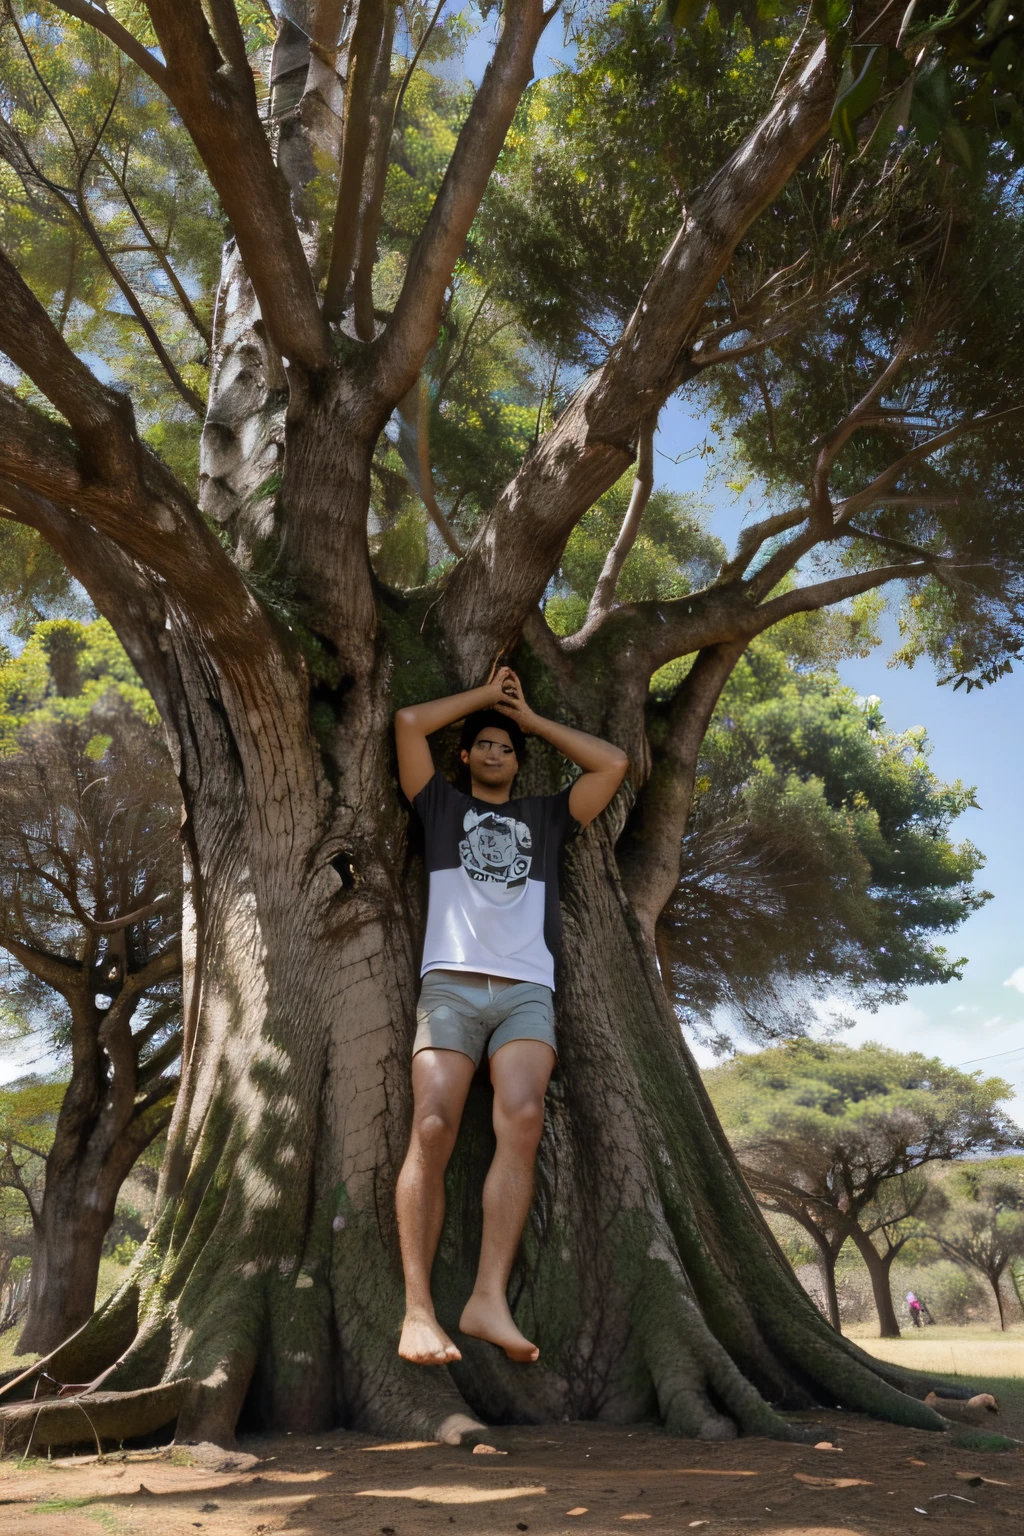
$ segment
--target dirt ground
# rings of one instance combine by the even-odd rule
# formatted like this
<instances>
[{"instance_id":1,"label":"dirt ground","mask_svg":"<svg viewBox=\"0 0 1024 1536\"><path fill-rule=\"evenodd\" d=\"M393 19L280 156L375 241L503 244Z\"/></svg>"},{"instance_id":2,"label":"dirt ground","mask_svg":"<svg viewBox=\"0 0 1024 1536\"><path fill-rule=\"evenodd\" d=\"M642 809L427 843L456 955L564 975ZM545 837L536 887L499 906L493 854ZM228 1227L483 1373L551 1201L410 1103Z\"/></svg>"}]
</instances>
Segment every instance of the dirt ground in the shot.
<instances>
[{"instance_id":1,"label":"dirt ground","mask_svg":"<svg viewBox=\"0 0 1024 1536\"><path fill-rule=\"evenodd\" d=\"M422 1443L379 1444L366 1436L336 1430L316 1437L251 1437L240 1440L236 1456L208 1447L125 1453L98 1463L95 1456L0 1463L0 1528L6 1536L100 1536L202 1536L472 1536L610 1536L634 1523L649 1531L699 1531L703 1535L838 1536L919 1531L922 1520L942 1520L950 1532L1014 1536L1024 1520L1024 1453L958 1449L953 1436L902 1430L843 1414L818 1414L812 1421L836 1451L750 1438L721 1445L679 1441L653 1428L629 1430L585 1423L494 1430L490 1438L500 1456ZM1020 1435L1022 1426L1000 1422L998 1428Z\"/></svg>"}]
</instances>

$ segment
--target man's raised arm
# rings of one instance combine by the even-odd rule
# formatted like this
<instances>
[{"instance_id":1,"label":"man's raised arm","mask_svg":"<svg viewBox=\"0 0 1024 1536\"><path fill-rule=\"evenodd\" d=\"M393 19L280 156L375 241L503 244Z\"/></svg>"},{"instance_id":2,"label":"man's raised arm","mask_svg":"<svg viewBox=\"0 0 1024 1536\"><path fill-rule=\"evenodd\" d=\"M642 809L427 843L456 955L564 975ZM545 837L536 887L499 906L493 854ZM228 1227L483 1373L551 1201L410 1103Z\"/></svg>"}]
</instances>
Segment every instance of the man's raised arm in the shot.
<instances>
[{"instance_id":1,"label":"man's raised arm","mask_svg":"<svg viewBox=\"0 0 1024 1536\"><path fill-rule=\"evenodd\" d=\"M570 790L569 809L574 818L584 827L606 808L621 784L629 768L629 759L621 749L602 739L537 715L526 703L518 677L508 668L509 675L494 706L514 720L526 734L536 735L547 741L584 771Z\"/></svg>"}]
</instances>

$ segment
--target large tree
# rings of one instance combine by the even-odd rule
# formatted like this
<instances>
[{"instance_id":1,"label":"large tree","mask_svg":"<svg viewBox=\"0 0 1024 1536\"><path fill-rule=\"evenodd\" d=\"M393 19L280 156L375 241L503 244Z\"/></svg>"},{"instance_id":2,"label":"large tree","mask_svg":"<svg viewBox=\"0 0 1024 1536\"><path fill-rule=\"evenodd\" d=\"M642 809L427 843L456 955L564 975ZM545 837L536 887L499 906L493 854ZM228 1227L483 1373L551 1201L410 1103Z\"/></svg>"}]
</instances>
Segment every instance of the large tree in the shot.
<instances>
[{"instance_id":1,"label":"large tree","mask_svg":"<svg viewBox=\"0 0 1024 1536\"><path fill-rule=\"evenodd\" d=\"M151 1235L124 1287L48 1367L76 1381L104 1372L93 1421L122 1434L177 1415L181 1435L230 1437L245 1398L267 1423L307 1430L331 1420L456 1440L483 1419L658 1415L674 1433L788 1432L773 1404L837 1403L938 1429L918 1381L838 1338L800 1290L745 1187L683 1042L654 962L654 925L676 883L699 746L721 688L749 640L782 618L970 562L976 526L964 510L927 548L917 538L938 494L927 466L939 452L950 502L962 511L978 478L999 491L993 609L1011 643L1019 478L1010 434L990 430L1005 402L983 369L935 394L934 417L881 426L914 359L955 356L970 305L922 331L922 305L938 291L893 282L811 466L808 494L750 527L714 577L671 599L615 603L616 577L650 484L650 437L662 403L686 382L785 331L791 311L852 294L864 275L861 255L812 260L832 212L814 188L865 181L827 140L834 113L848 140L909 95L921 107L939 72L943 115L874 175L887 187L944 186L970 210L966 226L1013 216L997 177L965 191L946 163L953 129L1004 164L1015 115L1016 18L901 28L898 11L874 1L787 18L754 51L745 21L710 15L693 49L637 7L610 13L595 52L639 25L665 72L703 85L685 100L723 99L725 115L678 178L684 199L631 287L579 316L597 351L575 348L570 391L545 384L522 462L503 489L480 475L455 530L424 475L424 377L458 314L462 256L488 188L514 196L527 115L503 154L548 16L539 0L507 0L492 58L436 168L408 105L428 18L415 9L396 50L397 10L379 0L294 2L278 27L268 7L215 0L145 0L144 5L68 0L19 12L43 112L72 121L75 141L54 198L69 229L123 193L92 151L123 98L165 101L166 130L202 168L228 226L216 298L198 492L145 439L153 424L67 344L53 297L32 276L32 249L0 256L0 345L22 379L0 399L2 510L49 541L116 629L163 716L184 799L188 919L183 1075ZM518 1320L540 1344L543 1364L527 1372L471 1344L451 1371L422 1372L395 1356L400 1304L391 1193L408 1123L407 1077L419 922L415 842L395 784L389 735L395 707L481 680L499 654L513 653L537 705L621 743L633 761L632 794L578 842L564 884L566 952L558 991L563 1078L551 1097L534 1213L513 1286ZM367 533L371 493L399 471L378 443L418 422L417 489L450 554L425 586L400 591L374 572ZM583 629L560 639L538 608L574 525L640 454L636 494ZM471 1276L488 1126L484 1091L473 1096L450 1177L450 1216L434 1277L441 1321L450 1321ZM796 257L770 238L768 271L742 260L738 295L722 286L743 241L772 228L794 177L805 189ZM73 38L97 107L85 129L65 113L48 50ZM886 227L941 288L956 272L935 229L917 230L913 209ZM866 557L801 583L785 579L816 547L831 551L881 508L893 525L852 545ZM30 133L12 103L6 155L31 210L46 199L21 151ZM650 676L681 655L694 661L648 734ZM500 206L475 226L469 268L502 267ZM166 344L170 419L192 410L183 363ZM530 787L555 788L558 765L535 753ZM52 1441L77 1434L52 1409L39 1432ZM641 210L608 198L622 235Z\"/></svg>"}]
</instances>

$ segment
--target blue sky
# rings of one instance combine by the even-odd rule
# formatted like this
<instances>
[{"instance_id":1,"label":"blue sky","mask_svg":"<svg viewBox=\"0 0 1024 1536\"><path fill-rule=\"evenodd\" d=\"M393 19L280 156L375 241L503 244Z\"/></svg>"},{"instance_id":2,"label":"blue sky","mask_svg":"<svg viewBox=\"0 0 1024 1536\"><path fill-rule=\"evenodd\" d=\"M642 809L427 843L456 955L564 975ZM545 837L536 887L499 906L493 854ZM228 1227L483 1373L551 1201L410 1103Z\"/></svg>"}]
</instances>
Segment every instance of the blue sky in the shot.
<instances>
[{"instance_id":1,"label":"blue sky","mask_svg":"<svg viewBox=\"0 0 1024 1536\"><path fill-rule=\"evenodd\" d=\"M967 691L938 686L931 662L921 661L912 669L887 665L899 641L895 617L889 614L881 626L883 642L868 658L849 661L840 668L843 681L863 695L878 695L890 729L925 726L932 748L931 765L940 778L976 785L980 811L968 810L956 825L955 836L972 841L988 858L978 881L994 898L946 941L950 953L969 957L961 982L911 988L904 1003L882 1007L877 1013L858 1012L856 1027L842 1038L854 1044L874 1038L898 1049L926 1051L951 1064L964 1065L1006 1078L1016 1088L1016 1116L1024 1121L1024 939L1019 918L1024 900L1024 816L1019 758L1024 739L1024 671L1016 671L988 689ZM752 489L738 497L706 474L706 463L694 451L705 437L706 423L689 415L678 399L664 409L656 442L655 483L674 490L703 494L712 507L711 527L730 547L743 520L759 512Z\"/></svg>"}]
</instances>

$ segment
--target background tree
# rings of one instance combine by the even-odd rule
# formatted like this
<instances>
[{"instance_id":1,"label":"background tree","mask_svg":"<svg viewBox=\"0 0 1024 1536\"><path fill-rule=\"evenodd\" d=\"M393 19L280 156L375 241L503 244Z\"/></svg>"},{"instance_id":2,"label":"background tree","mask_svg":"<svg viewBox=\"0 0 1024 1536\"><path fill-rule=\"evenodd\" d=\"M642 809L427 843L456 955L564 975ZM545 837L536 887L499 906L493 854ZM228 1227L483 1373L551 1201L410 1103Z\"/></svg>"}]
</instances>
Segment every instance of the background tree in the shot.
<instances>
[{"instance_id":1,"label":"background tree","mask_svg":"<svg viewBox=\"0 0 1024 1536\"><path fill-rule=\"evenodd\" d=\"M227 1438L248 1393L263 1420L295 1430L332 1420L455 1439L486 1418L659 1414L673 1432L788 1432L770 1403L851 1405L938 1429L918 1379L863 1355L832 1332L799 1288L743 1185L685 1048L654 962L655 923L676 887L700 744L721 690L746 645L781 619L976 563L979 536L991 565L985 664L1015 641L1020 472L999 380L1013 377L1018 289L1006 278L986 366L960 374L951 364L972 324L970 265L1018 214L1004 173L1018 135L1019 17L925 12L903 36L897 12L868 0L850 15L722 22L715 10L683 40L639 7L600 15L586 41L594 83L607 54L624 80L636 35L688 118L676 188L660 142L651 141L604 201L615 240L649 226L648 249L627 242L632 287L603 299L599 265L570 325L544 335L508 285L496 292L542 349L533 433L514 476L494 494L477 473L453 526L423 471L423 442L448 403L430 370L465 255L480 281L509 264L484 201L489 188L523 200L533 54L547 17L537 0L508 0L489 67L444 146L440 111L427 139L406 109L428 18L373 1L289 4L287 25L255 5L156 0L122 9L69 0L16 12L37 68L60 103L61 46L97 81L78 144L101 143L124 85L157 104L147 148L168 158L185 132L229 227L218 280L198 488L145 441L146 422L62 337L52 293L0 258L0 344L16 373L0 401L3 513L42 532L117 631L162 715L182 791L194 976L186 976L184 1069L151 1236L123 1288L49 1368L78 1382L114 1366L106 1385L153 1392L96 1406L109 1433L177 1418L181 1435ZM634 762L633 794L575 848L565 892L567 947L559 991L563 1076L541 1157L540 1194L515 1281L519 1323L539 1339L545 1366L525 1380L482 1346L445 1374L404 1369L392 1349L399 1304L390 1187L407 1124L407 1067L419 918L407 824L390 765L393 708L482 678L499 652L513 654L537 705L620 742ZM667 398L712 367L730 369L823 304L825 345L857 311L867 269L886 273L869 346L856 346L848 398L827 397L828 437L711 579L673 598L617 603L614 577L639 529L654 421ZM386 429L400 436L418 388L417 491L451 559L430 558L428 585L403 591L373 571L370 538ZM591 628L559 637L539 611L571 530L637 459L637 482ZM441 1321L456 1307L469 1277L488 1113L480 1091L467 1114L437 1278ZM899 391L912 366L938 369L937 421L910 424ZM961 507L937 553L925 545L937 455ZM648 705L650 678L680 656L695 658L667 706ZM962 245L918 217L925 200L964 214ZM985 175L973 186L947 162L970 128ZM622 115L634 140L665 117L636 110L635 91ZM561 766L537 752L529 788L554 789ZM915 127L892 150L891 128L907 95ZM878 128L871 175L850 153ZM1001 509L970 515L968 483ZM389 245L402 187L407 233ZM76 1433L53 1408L46 1438ZM453 452L444 497L462 489ZM893 440L875 418L901 410ZM425 371L437 412L422 407ZM834 120L850 160L828 139Z\"/></svg>"},{"instance_id":2,"label":"background tree","mask_svg":"<svg viewBox=\"0 0 1024 1536\"><path fill-rule=\"evenodd\" d=\"M46 1154L52 1142L53 1127L63 1094L63 1084L33 1082L0 1090L0 1333L17 1324L23 1318L29 1286L33 1238L32 1214L41 1204Z\"/></svg>"},{"instance_id":3,"label":"background tree","mask_svg":"<svg viewBox=\"0 0 1024 1536\"><path fill-rule=\"evenodd\" d=\"M93 1310L101 1249L122 1183L143 1150L168 1125L178 1080L175 1065L181 1050L180 989L180 875L177 791L164 748L153 732L152 707L105 620L86 626L62 620L42 622L18 658L0 668L0 885L3 895L0 943L11 961L5 993L70 1062L68 1084L39 1090L60 1097L50 1145L32 1152L39 1177L18 1166L18 1147L8 1148L8 1173L28 1205L33 1227L32 1278L21 1351L48 1350L84 1322Z\"/></svg>"},{"instance_id":4,"label":"background tree","mask_svg":"<svg viewBox=\"0 0 1024 1536\"><path fill-rule=\"evenodd\" d=\"M951 840L952 824L973 801L972 789L940 782L930 770L925 732L888 730L878 700L860 700L823 661L822 651L845 639L838 626L791 621L751 644L727 685L702 747L693 813L685 834L680 882L659 923L661 960L690 1027L716 1019L720 1034L728 1015L756 1041L800 1033L814 1017L811 998L834 1012L845 998L869 1007L904 996L907 985L947 981L963 968L937 941L989 898L973 884L982 859L971 843Z\"/></svg>"},{"instance_id":5,"label":"background tree","mask_svg":"<svg viewBox=\"0 0 1024 1536\"><path fill-rule=\"evenodd\" d=\"M834 1263L845 1240L853 1241L868 1270L882 1338L900 1336L888 1281L892 1263L935 1206L935 1192L919 1171L932 1162L1017 1144L1021 1134L999 1106L1012 1090L1003 1080L964 1073L916 1053L903 1054L874 1044L854 1049L843 1045L798 1041L734 1059L704 1075L709 1092L750 1185L767 1206L796 1220L818 1245L832 1326L840 1327Z\"/></svg>"},{"instance_id":6,"label":"background tree","mask_svg":"<svg viewBox=\"0 0 1024 1536\"><path fill-rule=\"evenodd\" d=\"M987 1279L994 1292L1001 1330L1006 1328L1005 1305L1000 1286L1003 1273L1024 1257L1024 1158L1004 1157L985 1162L970 1163L958 1168L945 1178L937 1192L940 1204L929 1225L929 1234L949 1257L978 1271Z\"/></svg>"}]
</instances>

